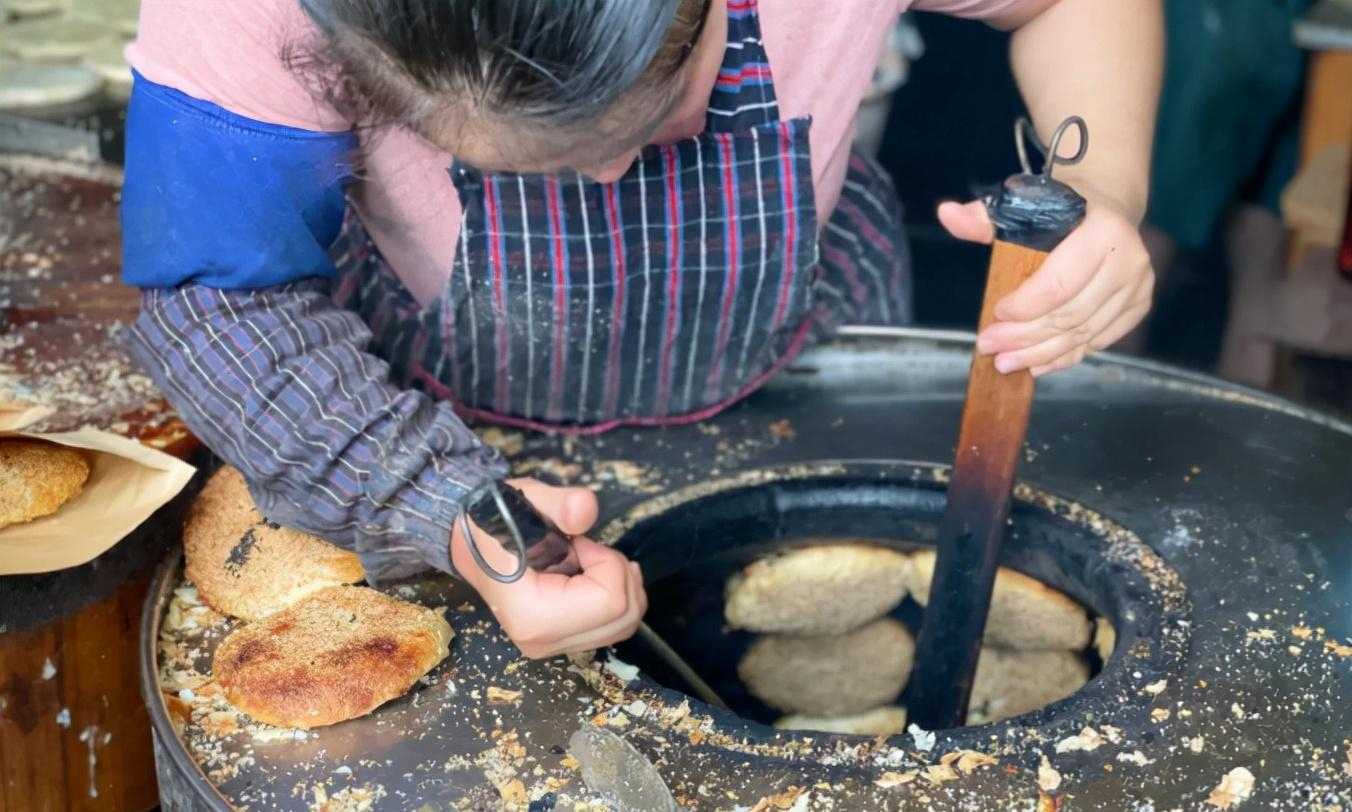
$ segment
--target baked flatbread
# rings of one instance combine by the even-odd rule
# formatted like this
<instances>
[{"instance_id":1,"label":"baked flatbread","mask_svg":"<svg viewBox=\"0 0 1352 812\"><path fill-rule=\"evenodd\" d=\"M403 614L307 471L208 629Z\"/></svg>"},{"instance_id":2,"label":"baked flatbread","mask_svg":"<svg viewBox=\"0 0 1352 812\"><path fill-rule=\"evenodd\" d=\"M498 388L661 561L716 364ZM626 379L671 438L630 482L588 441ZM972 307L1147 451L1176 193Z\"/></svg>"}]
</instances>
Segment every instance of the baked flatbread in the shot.
<instances>
[{"instance_id":1,"label":"baked flatbread","mask_svg":"<svg viewBox=\"0 0 1352 812\"><path fill-rule=\"evenodd\" d=\"M3 49L24 60L43 61L57 61L78 59L110 37L116 35L115 30L107 23L67 14L26 19L6 25L4 30Z\"/></svg>"},{"instance_id":2,"label":"baked flatbread","mask_svg":"<svg viewBox=\"0 0 1352 812\"><path fill-rule=\"evenodd\" d=\"M187 575L208 605L222 613L249 620L265 617L325 587L358 582L365 577L358 556L313 536L266 522L255 506L241 473L233 467L223 467L212 476L192 505L183 532Z\"/></svg>"},{"instance_id":3,"label":"baked flatbread","mask_svg":"<svg viewBox=\"0 0 1352 812\"><path fill-rule=\"evenodd\" d=\"M899 694L912 665L914 654L914 640L906 627L891 618L881 618L851 632L822 636L766 635L752 643L739 665L737 672L752 694L779 710L821 717L857 714L890 703Z\"/></svg>"},{"instance_id":4,"label":"baked flatbread","mask_svg":"<svg viewBox=\"0 0 1352 812\"><path fill-rule=\"evenodd\" d=\"M312 728L362 716L403 693L446 656L453 631L440 612L396 599L366 587L341 586L324 589L275 614L241 627L224 639L214 654L213 676L230 702L258 721L278 726Z\"/></svg>"},{"instance_id":5,"label":"baked flatbread","mask_svg":"<svg viewBox=\"0 0 1352 812\"><path fill-rule=\"evenodd\" d=\"M77 450L40 440L10 437L0 439L0 527L26 522L54 513L64 504L80 492L89 475L90 469L88 460Z\"/></svg>"},{"instance_id":6,"label":"baked flatbread","mask_svg":"<svg viewBox=\"0 0 1352 812\"><path fill-rule=\"evenodd\" d=\"M1116 646L1116 634L1114 625L1105 617L1099 616L1095 618L1094 646L1102 662L1106 663L1111 657Z\"/></svg>"},{"instance_id":7,"label":"baked flatbread","mask_svg":"<svg viewBox=\"0 0 1352 812\"><path fill-rule=\"evenodd\" d=\"M906 708L893 706L885 706L851 716L831 717L814 717L797 714L786 715L775 721L774 727L785 730L812 731L840 734L878 736L890 736L899 734L905 730L907 718Z\"/></svg>"},{"instance_id":8,"label":"baked flatbread","mask_svg":"<svg viewBox=\"0 0 1352 812\"><path fill-rule=\"evenodd\" d=\"M30 64L25 64L0 57L0 109L31 108L73 103L97 94L104 83L101 77L86 68L77 66Z\"/></svg>"},{"instance_id":9,"label":"baked flatbread","mask_svg":"<svg viewBox=\"0 0 1352 812\"><path fill-rule=\"evenodd\" d=\"M1038 709L1069 696L1085 684L1089 677L1089 667L1082 655L1069 651L1015 651L987 646L982 649L975 675L969 704L968 724L977 724L1006 719Z\"/></svg>"},{"instance_id":10,"label":"baked flatbread","mask_svg":"<svg viewBox=\"0 0 1352 812\"><path fill-rule=\"evenodd\" d=\"M729 626L755 631L797 634L833 634L848 631L887 613L905 597L908 578L908 557L902 552L863 543L835 543L797 548L760 559L729 579L726 589L725 616Z\"/></svg>"},{"instance_id":11,"label":"baked flatbread","mask_svg":"<svg viewBox=\"0 0 1352 812\"><path fill-rule=\"evenodd\" d=\"M1024 574L1002 567L997 572L990 611L984 636L985 643L1017 650L1082 650L1089 644L1092 627L1086 610L1066 595ZM927 605L936 556L934 550L922 550L911 555L909 591L920 604Z\"/></svg>"}]
</instances>

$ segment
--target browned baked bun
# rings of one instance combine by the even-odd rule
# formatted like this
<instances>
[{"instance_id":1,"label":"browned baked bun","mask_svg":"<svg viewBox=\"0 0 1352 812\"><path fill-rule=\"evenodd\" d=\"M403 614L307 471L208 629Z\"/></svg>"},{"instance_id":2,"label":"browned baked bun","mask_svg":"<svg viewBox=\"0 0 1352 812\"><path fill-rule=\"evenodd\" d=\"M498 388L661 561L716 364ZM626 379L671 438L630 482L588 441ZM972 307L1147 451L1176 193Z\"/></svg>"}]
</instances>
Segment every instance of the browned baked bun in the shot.
<instances>
[{"instance_id":1,"label":"browned baked bun","mask_svg":"<svg viewBox=\"0 0 1352 812\"><path fill-rule=\"evenodd\" d=\"M1095 620L1094 647L1103 663L1107 663L1116 648L1116 634L1114 625L1106 617L1098 616Z\"/></svg>"},{"instance_id":2,"label":"browned baked bun","mask_svg":"<svg viewBox=\"0 0 1352 812\"><path fill-rule=\"evenodd\" d=\"M738 666L738 673L750 692L772 707L788 712L820 717L831 717L857 714L891 702L900 692L910 671L914 655L914 641L908 630L894 619L885 617L847 633L821 636L763 635L749 647Z\"/></svg>"},{"instance_id":3,"label":"browned baked bun","mask_svg":"<svg viewBox=\"0 0 1352 812\"><path fill-rule=\"evenodd\" d=\"M220 612L251 621L269 615L325 587L353 583L365 578L358 556L313 536L266 522L256 508L240 471L226 466L214 474L193 503L183 531L187 575L208 605Z\"/></svg>"},{"instance_id":4,"label":"browned baked bun","mask_svg":"<svg viewBox=\"0 0 1352 812\"><path fill-rule=\"evenodd\" d=\"M90 469L87 459L78 450L35 439L7 437L0 439L0 527L26 522L54 513L64 504L80 492L89 475Z\"/></svg>"},{"instance_id":5,"label":"browned baked bun","mask_svg":"<svg viewBox=\"0 0 1352 812\"><path fill-rule=\"evenodd\" d=\"M845 633L887 613L905 598L910 564L906 553L870 544L846 542L800 547L770 555L755 561L729 579L725 591L725 618L730 626L754 631L810 635Z\"/></svg>"},{"instance_id":6,"label":"browned baked bun","mask_svg":"<svg viewBox=\"0 0 1352 812\"><path fill-rule=\"evenodd\" d=\"M322 726L365 715L380 705L406 692L414 682L447 656L453 631L440 612L396 599L366 587L340 586L325 588L276 613L235 630L216 648L212 674L229 701L258 721L279 726L305 728Z\"/></svg>"},{"instance_id":7,"label":"browned baked bun","mask_svg":"<svg viewBox=\"0 0 1352 812\"><path fill-rule=\"evenodd\" d=\"M834 717L813 717L800 714L790 714L777 719L773 725L776 729L820 732L853 735L882 736L888 737L900 734L906 729L907 715L906 708L895 706L883 706L858 714Z\"/></svg>"},{"instance_id":8,"label":"browned baked bun","mask_svg":"<svg viewBox=\"0 0 1352 812\"><path fill-rule=\"evenodd\" d=\"M1093 626L1085 609L1066 595L1022 573L1001 566L997 571L984 637L985 643L1015 650L1082 650L1089 645ZM935 550L922 550L911 555L909 591L921 605L927 605L936 557Z\"/></svg>"},{"instance_id":9,"label":"browned baked bun","mask_svg":"<svg viewBox=\"0 0 1352 812\"><path fill-rule=\"evenodd\" d=\"M1006 719L1038 709L1069 696L1083 686L1089 679L1089 665L1081 654L1071 651L1017 651L987 646L982 648L974 677L968 712L968 724L978 724Z\"/></svg>"}]
</instances>

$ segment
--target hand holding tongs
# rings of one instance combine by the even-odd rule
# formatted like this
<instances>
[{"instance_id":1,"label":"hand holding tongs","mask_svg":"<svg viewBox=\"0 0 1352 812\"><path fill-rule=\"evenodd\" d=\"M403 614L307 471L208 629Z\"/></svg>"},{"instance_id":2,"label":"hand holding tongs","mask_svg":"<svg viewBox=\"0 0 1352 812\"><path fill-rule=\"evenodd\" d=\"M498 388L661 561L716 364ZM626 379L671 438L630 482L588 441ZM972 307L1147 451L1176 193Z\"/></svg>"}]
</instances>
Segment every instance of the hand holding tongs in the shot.
<instances>
[{"instance_id":1,"label":"hand holding tongs","mask_svg":"<svg viewBox=\"0 0 1352 812\"><path fill-rule=\"evenodd\" d=\"M535 508L520 490L510 485L493 483L489 485L491 500L485 500L460 515L461 529L468 549L475 562L489 578L502 583L511 583L521 579L527 570L574 576L583 572L571 536L561 531L550 519ZM726 710L728 706L698 674L654 631L640 619L636 632L669 667L676 671L703 701ZM475 524L496 538L509 540L518 565L511 573L504 573L493 568L479 550L470 521L472 512ZM487 501L496 509L490 511Z\"/></svg>"}]
</instances>

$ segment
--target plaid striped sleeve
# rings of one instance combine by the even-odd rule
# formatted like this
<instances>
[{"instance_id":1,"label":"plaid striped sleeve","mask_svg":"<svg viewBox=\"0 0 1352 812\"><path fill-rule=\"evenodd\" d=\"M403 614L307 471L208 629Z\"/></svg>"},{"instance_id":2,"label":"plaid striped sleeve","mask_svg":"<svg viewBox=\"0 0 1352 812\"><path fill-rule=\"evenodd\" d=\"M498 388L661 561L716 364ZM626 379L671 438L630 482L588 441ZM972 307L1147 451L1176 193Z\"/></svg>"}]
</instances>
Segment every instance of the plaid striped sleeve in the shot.
<instances>
[{"instance_id":1,"label":"plaid striped sleeve","mask_svg":"<svg viewBox=\"0 0 1352 812\"><path fill-rule=\"evenodd\" d=\"M483 496L485 485L507 471L501 456L467 429L448 404L389 384L387 363L365 351L371 334L359 317L332 304L325 280L309 279L269 288L230 291L196 284L144 290L141 311L130 333L132 351L190 427L213 451L243 472L261 512L272 521L312 533L359 554L370 579L398 578L431 567L452 573L448 543L453 522L463 508Z\"/></svg>"}]
</instances>

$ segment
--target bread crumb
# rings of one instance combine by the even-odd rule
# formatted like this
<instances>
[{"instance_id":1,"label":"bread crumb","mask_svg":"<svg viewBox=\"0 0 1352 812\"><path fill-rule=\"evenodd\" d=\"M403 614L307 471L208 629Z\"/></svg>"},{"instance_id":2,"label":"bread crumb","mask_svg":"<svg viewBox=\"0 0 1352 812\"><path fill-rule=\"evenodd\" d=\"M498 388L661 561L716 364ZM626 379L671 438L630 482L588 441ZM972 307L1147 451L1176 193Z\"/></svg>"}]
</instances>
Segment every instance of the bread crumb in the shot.
<instances>
[{"instance_id":1,"label":"bread crumb","mask_svg":"<svg viewBox=\"0 0 1352 812\"><path fill-rule=\"evenodd\" d=\"M789 810L794 808L799 799L807 790L797 786L791 786L780 792L761 798L752 808L751 812L769 812L769 810Z\"/></svg>"},{"instance_id":2,"label":"bread crumb","mask_svg":"<svg viewBox=\"0 0 1352 812\"><path fill-rule=\"evenodd\" d=\"M987 754L972 750L960 750L944 754L940 760L941 765L950 766L955 764L962 774L969 774L978 768L998 764L997 759Z\"/></svg>"},{"instance_id":3,"label":"bread crumb","mask_svg":"<svg viewBox=\"0 0 1352 812\"><path fill-rule=\"evenodd\" d=\"M489 686L486 690L487 699L490 704L511 704L519 702L522 695L522 691L506 689L496 686Z\"/></svg>"},{"instance_id":4,"label":"bread crumb","mask_svg":"<svg viewBox=\"0 0 1352 812\"><path fill-rule=\"evenodd\" d=\"M504 802L511 804L527 804L528 798L524 784L520 779L515 778L506 782L498 787L499 791Z\"/></svg>"},{"instance_id":5,"label":"bread crumb","mask_svg":"<svg viewBox=\"0 0 1352 812\"><path fill-rule=\"evenodd\" d=\"M911 783L918 777L918 770L912 770L903 772L889 771L885 772L874 782L876 786L884 789L888 789Z\"/></svg>"},{"instance_id":6,"label":"bread crumb","mask_svg":"<svg viewBox=\"0 0 1352 812\"><path fill-rule=\"evenodd\" d=\"M520 432L506 431L497 427L488 427L478 432L479 438L486 444L493 447L505 456L510 457L521 453L524 447L524 437Z\"/></svg>"},{"instance_id":7,"label":"bread crumb","mask_svg":"<svg viewBox=\"0 0 1352 812\"><path fill-rule=\"evenodd\" d=\"M951 767L947 765L941 764L939 765L932 765L926 768L923 773L923 777L932 784L936 786L949 781L957 780L959 776L957 772Z\"/></svg>"},{"instance_id":8,"label":"bread crumb","mask_svg":"<svg viewBox=\"0 0 1352 812\"><path fill-rule=\"evenodd\" d=\"M600 460L593 465L593 476L597 482L613 482L622 487L642 492L653 493L660 491L662 487L656 481L658 474L655 470L627 460Z\"/></svg>"},{"instance_id":9,"label":"bread crumb","mask_svg":"<svg viewBox=\"0 0 1352 812\"><path fill-rule=\"evenodd\" d=\"M1223 809L1227 809L1246 800L1251 796L1255 780L1253 774L1247 769L1243 767L1238 767L1231 770L1212 791L1206 800L1208 804Z\"/></svg>"},{"instance_id":10,"label":"bread crumb","mask_svg":"<svg viewBox=\"0 0 1352 812\"><path fill-rule=\"evenodd\" d=\"M1055 752L1059 754L1078 751L1092 752L1104 743L1103 737L1091 727L1085 727L1079 734L1065 738L1055 744Z\"/></svg>"},{"instance_id":11,"label":"bread crumb","mask_svg":"<svg viewBox=\"0 0 1352 812\"><path fill-rule=\"evenodd\" d=\"M1037 780L1039 788L1045 792L1055 792L1061 785L1062 777L1059 772L1052 767L1047 757L1043 754L1037 772Z\"/></svg>"}]
</instances>

